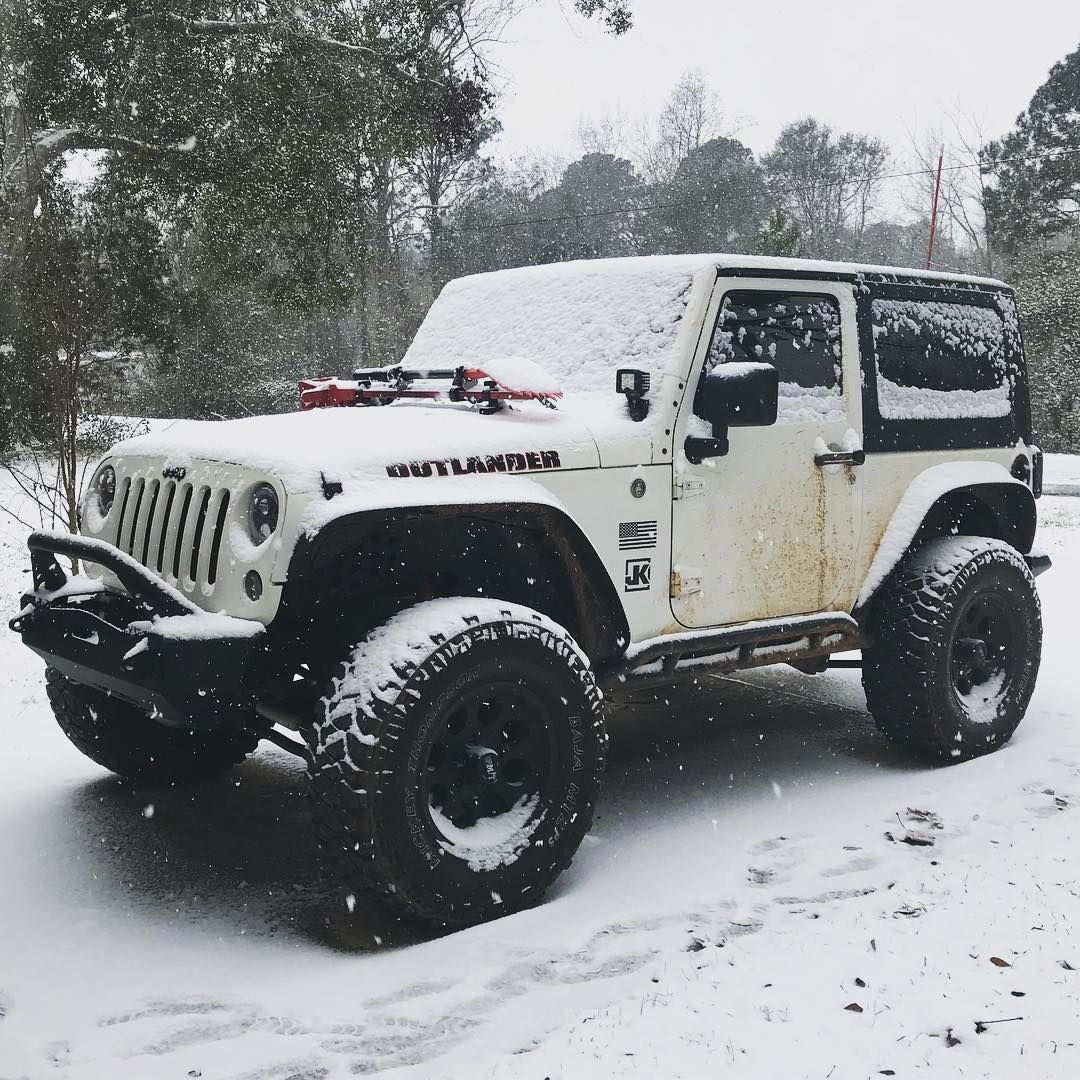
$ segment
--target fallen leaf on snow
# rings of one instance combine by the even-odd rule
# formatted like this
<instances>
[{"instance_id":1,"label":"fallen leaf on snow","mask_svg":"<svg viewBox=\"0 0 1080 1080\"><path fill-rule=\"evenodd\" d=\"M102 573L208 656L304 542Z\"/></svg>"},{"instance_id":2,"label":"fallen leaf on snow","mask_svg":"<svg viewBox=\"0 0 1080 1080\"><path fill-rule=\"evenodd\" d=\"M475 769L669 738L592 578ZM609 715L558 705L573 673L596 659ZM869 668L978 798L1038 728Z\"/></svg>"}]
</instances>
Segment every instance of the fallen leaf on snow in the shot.
<instances>
[{"instance_id":1,"label":"fallen leaf on snow","mask_svg":"<svg viewBox=\"0 0 1080 1080\"><path fill-rule=\"evenodd\" d=\"M925 913L925 907L919 904L906 904L895 910L894 915L906 917L918 917Z\"/></svg>"},{"instance_id":2,"label":"fallen leaf on snow","mask_svg":"<svg viewBox=\"0 0 1080 1080\"><path fill-rule=\"evenodd\" d=\"M934 846L935 842L935 838L927 833L912 831L907 831L901 838L901 842L913 846Z\"/></svg>"},{"instance_id":3,"label":"fallen leaf on snow","mask_svg":"<svg viewBox=\"0 0 1080 1080\"><path fill-rule=\"evenodd\" d=\"M908 817L912 819L926 822L934 828L939 829L943 828L942 820L938 814L932 811L924 810L918 808L908 807L906 812Z\"/></svg>"},{"instance_id":4,"label":"fallen leaf on snow","mask_svg":"<svg viewBox=\"0 0 1080 1080\"><path fill-rule=\"evenodd\" d=\"M862 1007L858 1003L852 1002L845 1006L844 1008L846 1011L850 1011L858 1013L862 1013L864 1011Z\"/></svg>"},{"instance_id":5,"label":"fallen leaf on snow","mask_svg":"<svg viewBox=\"0 0 1080 1080\"><path fill-rule=\"evenodd\" d=\"M1011 965L1008 961L996 956L991 956L989 959L992 964L999 968L1010 967Z\"/></svg>"}]
</instances>

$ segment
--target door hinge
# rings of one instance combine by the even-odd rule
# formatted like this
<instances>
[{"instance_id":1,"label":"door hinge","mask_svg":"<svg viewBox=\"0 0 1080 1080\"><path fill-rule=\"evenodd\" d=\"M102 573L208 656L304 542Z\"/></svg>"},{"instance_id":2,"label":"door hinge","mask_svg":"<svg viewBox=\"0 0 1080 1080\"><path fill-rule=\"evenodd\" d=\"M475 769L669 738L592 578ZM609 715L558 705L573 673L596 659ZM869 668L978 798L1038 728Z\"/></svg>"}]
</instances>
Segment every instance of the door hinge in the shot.
<instances>
[{"instance_id":1,"label":"door hinge","mask_svg":"<svg viewBox=\"0 0 1080 1080\"><path fill-rule=\"evenodd\" d=\"M675 477L673 484L673 499L677 500L682 499L691 498L704 493L704 481L698 479Z\"/></svg>"},{"instance_id":2,"label":"door hinge","mask_svg":"<svg viewBox=\"0 0 1080 1080\"><path fill-rule=\"evenodd\" d=\"M690 574L684 571L676 570L671 573L671 581L670 594L672 598L678 598L702 592L702 579L700 575Z\"/></svg>"}]
</instances>

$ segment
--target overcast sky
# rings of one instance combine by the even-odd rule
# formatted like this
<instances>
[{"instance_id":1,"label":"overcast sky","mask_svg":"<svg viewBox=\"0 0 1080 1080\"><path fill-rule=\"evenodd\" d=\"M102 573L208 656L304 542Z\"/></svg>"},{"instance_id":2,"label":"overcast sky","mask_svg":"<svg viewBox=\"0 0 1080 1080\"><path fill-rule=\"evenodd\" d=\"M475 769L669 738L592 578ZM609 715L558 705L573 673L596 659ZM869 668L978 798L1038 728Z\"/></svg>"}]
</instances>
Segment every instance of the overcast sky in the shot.
<instances>
[{"instance_id":1,"label":"overcast sky","mask_svg":"<svg viewBox=\"0 0 1080 1080\"><path fill-rule=\"evenodd\" d=\"M838 0L632 0L635 26L625 37L614 39L573 12L571 0L537 0L509 26L507 41L492 50L506 83L499 111L505 128L496 152L499 157L534 151L557 151L570 159L581 151L576 138L580 119L619 109L630 119L658 112L669 90L687 68L698 67L708 76L730 115L746 119L738 136L758 154L768 150L784 123L809 113L839 129L864 131L885 138L901 156L908 149L908 129L934 126L956 105L978 116L991 136L1006 132L1052 66L1080 44L1080 0L905 0L901 3Z\"/></svg>"}]
</instances>

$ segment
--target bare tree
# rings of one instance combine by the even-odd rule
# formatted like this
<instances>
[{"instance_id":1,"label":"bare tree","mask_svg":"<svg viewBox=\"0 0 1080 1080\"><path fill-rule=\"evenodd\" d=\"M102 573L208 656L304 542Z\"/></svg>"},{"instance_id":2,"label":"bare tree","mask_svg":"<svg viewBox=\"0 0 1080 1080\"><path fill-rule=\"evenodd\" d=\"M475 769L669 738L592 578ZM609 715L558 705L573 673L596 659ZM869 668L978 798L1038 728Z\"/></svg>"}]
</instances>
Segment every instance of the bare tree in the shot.
<instances>
[{"instance_id":1,"label":"bare tree","mask_svg":"<svg viewBox=\"0 0 1080 1080\"><path fill-rule=\"evenodd\" d=\"M952 241L957 253L970 259L970 268L989 274L995 273L997 260L988 239L987 214L988 177L983 167L987 142L982 122L970 113L957 108L949 112L943 128L910 133L911 151L920 174L912 178L904 198L906 207L921 218L929 219L932 203L939 154L943 161L937 225Z\"/></svg>"},{"instance_id":2,"label":"bare tree","mask_svg":"<svg viewBox=\"0 0 1080 1080\"><path fill-rule=\"evenodd\" d=\"M827 125L809 117L784 127L774 149L763 160L775 197L779 199L797 223L800 231L800 254L820 258L857 257L861 254L864 234L875 212L889 158L888 149L882 141L865 135L849 132L837 134Z\"/></svg>"},{"instance_id":3,"label":"bare tree","mask_svg":"<svg viewBox=\"0 0 1080 1080\"><path fill-rule=\"evenodd\" d=\"M681 161L712 138L731 135L718 95L712 90L704 73L699 69L691 69L684 73L669 95L658 117L643 122L639 131L637 155L644 178L651 183L668 183L673 179Z\"/></svg>"},{"instance_id":4,"label":"bare tree","mask_svg":"<svg viewBox=\"0 0 1080 1080\"><path fill-rule=\"evenodd\" d=\"M615 110L602 113L598 118L591 120L581 117L578 126L578 141L583 154L607 154L617 157L627 157L630 141L629 122L620 107Z\"/></svg>"}]
</instances>

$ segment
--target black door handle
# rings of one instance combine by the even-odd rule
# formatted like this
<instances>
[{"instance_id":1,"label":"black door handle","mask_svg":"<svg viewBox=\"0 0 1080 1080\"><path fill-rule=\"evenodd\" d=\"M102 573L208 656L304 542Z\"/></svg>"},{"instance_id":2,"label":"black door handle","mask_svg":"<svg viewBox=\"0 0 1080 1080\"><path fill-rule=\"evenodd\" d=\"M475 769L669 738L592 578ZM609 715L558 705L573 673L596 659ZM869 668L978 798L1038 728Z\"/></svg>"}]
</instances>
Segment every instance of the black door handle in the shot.
<instances>
[{"instance_id":1,"label":"black door handle","mask_svg":"<svg viewBox=\"0 0 1080 1080\"><path fill-rule=\"evenodd\" d=\"M819 466L836 465L842 465L859 466L865 464L865 452L861 449L851 451L819 453L814 456L815 464Z\"/></svg>"}]
</instances>

